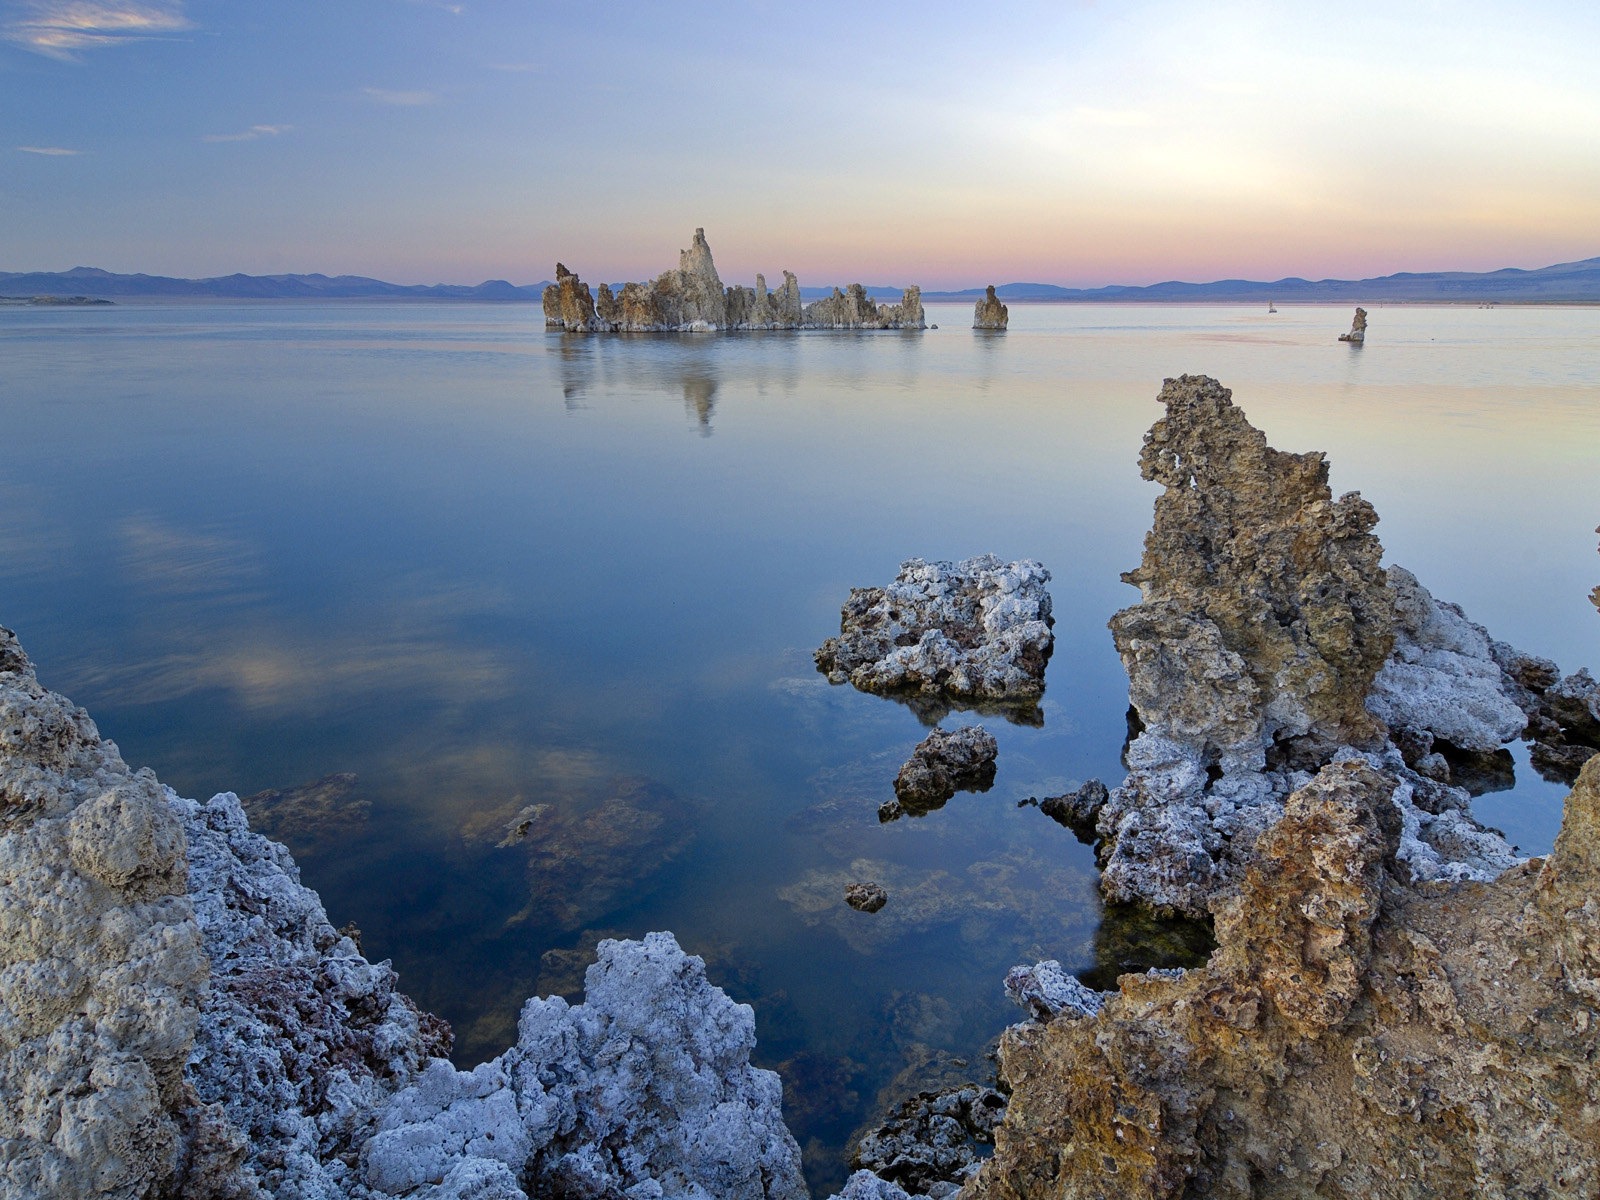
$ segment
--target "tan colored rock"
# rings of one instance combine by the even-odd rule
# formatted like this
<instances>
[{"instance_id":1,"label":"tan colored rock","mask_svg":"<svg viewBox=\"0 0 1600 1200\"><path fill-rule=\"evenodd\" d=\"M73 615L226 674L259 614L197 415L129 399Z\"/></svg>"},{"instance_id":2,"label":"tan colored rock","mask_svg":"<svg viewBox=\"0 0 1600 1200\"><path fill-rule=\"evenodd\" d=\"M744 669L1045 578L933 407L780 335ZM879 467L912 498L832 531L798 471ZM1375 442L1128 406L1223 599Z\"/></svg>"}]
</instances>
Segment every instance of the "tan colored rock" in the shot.
<instances>
[{"instance_id":1,"label":"tan colored rock","mask_svg":"<svg viewBox=\"0 0 1600 1200\"><path fill-rule=\"evenodd\" d=\"M1364 342L1364 337L1367 326L1367 314L1364 308L1356 307L1351 330L1347 333L1339 335L1338 340L1350 343L1360 344Z\"/></svg>"},{"instance_id":2,"label":"tan colored rock","mask_svg":"<svg viewBox=\"0 0 1600 1200\"><path fill-rule=\"evenodd\" d=\"M192 907L185 895L184 832L167 794L148 771L131 771L82 710L42 688L11 632L0 628L0 1098L0 1195L23 1197L140 1197L154 1194L175 1176L183 1142L184 1065L193 1046L207 967Z\"/></svg>"},{"instance_id":3,"label":"tan colored rock","mask_svg":"<svg viewBox=\"0 0 1600 1200\"><path fill-rule=\"evenodd\" d=\"M1494 882L1402 886L1395 873L1394 778L1357 762L1331 765L1292 797L1234 898L1217 916L1218 950L1201 969L1124 976L1098 1012L1015 1026L1001 1040L1001 1073L1013 1092L993 1157L961 1195L973 1200L1045 1197L1254 1198L1590 1197L1600 1189L1600 1064L1594 1052L1600 1017L1600 770L1600 759L1589 764L1570 797L1554 854L1508 871Z\"/></svg>"},{"instance_id":4,"label":"tan colored rock","mask_svg":"<svg viewBox=\"0 0 1600 1200\"><path fill-rule=\"evenodd\" d=\"M572 332L587 332L601 328L589 287L561 263L556 264L557 281L545 288L542 294L542 303L546 326L559 328Z\"/></svg>"},{"instance_id":5,"label":"tan colored rock","mask_svg":"<svg viewBox=\"0 0 1600 1200\"><path fill-rule=\"evenodd\" d=\"M988 285L985 296L977 301L975 305L973 328L983 330L1006 330L1008 323L1008 307L997 298L995 285Z\"/></svg>"}]
</instances>

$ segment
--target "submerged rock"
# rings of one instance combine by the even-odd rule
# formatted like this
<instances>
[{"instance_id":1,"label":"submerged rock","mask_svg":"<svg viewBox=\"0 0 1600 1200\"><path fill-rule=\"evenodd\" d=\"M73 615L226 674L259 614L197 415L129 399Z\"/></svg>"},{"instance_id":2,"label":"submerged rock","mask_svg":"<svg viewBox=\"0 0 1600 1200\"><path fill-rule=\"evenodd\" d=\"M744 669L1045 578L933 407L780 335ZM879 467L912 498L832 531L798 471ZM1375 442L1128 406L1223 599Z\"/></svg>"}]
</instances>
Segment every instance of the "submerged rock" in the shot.
<instances>
[{"instance_id":1,"label":"submerged rock","mask_svg":"<svg viewBox=\"0 0 1600 1200\"><path fill-rule=\"evenodd\" d=\"M803 307L795 275L785 270L782 289L769 293L764 276L757 274L755 289L736 285L725 288L718 274L703 229L696 229L689 249L680 251L679 268L664 272L649 283L627 283L614 295L608 284L600 284L598 301L591 300L588 287L562 265L557 263L557 281L542 293L546 326L573 332L706 332L722 330L823 329L922 329L926 323L918 286L906 287L899 305L875 304L859 284Z\"/></svg>"},{"instance_id":2,"label":"submerged rock","mask_svg":"<svg viewBox=\"0 0 1600 1200\"><path fill-rule=\"evenodd\" d=\"M287 844L300 854L323 852L344 846L366 826L371 810L371 801L354 797L359 778L352 772L339 772L290 789L267 789L242 798L241 802L255 831Z\"/></svg>"},{"instance_id":3,"label":"submerged rock","mask_svg":"<svg viewBox=\"0 0 1600 1200\"><path fill-rule=\"evenodd\" d=\"M986 290L986 295L978 300L975 305L973 328L980 330L1003 330L1007 328L1009 315L1007 306L997 298L995 285L989 285Z\"/></svg>"},{"instance_id":4,"label":"submerged rock","mask_svg":"<svg viewBox=\"0 0 1600 1200\"><path fill-rule=\"evenodd\" d=\"M1593 1054L1600 975L1600 766L1591 763L1571 795L1553 855L1509 870L1492 883L1413 885L1397 867L1403 835L1392 799L1395 780L1363 763L1332 764L1294 793L1217 921L1218 950L1206 965L1186 971L1123 976L1098 1013L1015 1026L1001 1039L1000 1073L1013 1092L994 1155L962 1194L976 1200L1056 1195L1393 1197L1402 1200L1443 1195L1591 1196L1600 1186L1600 1065Z\"/></svg>"},{"instance_id":5,"label":"submerged rock","mask_svg":"<svg viewBox=\"0 0 1600 1200\"><path fill-rule=\"evenodd\" d=\"M1339 341L1358 344L1364 343L1364 337L1367 326L1367 314L1365 309L1358 306L1355 310L1352 327L1349 332L1338 336Z\"/></svg>"},{"instance_id":6,"label":"submerged rock","mask_svg":"<svg viewBox=\"0 0 1600 1200\"><path fill-rule=\"evenodd\" d=\"M888 901L888 893L881 885L871 882L853 883L847 886L844 894L846 903L852 908L865 913L875 913L881 911Z\"/></svg>"},{"instance_id":7,"label":"submerged rock","mask_svg":"<svg viewBox=\"0 0 1600 1200\"><path fill-rule=\"evenodd\" d=\"M888 817L880 810L880 819L892 819L903 814L919 816L939 808L959 791L986 791L993 785L998 747L995 737L980 727L970 726L949 731L935 729L916 748L893 782L899 807Z\"/></svg>"},{"instance_id":8,"label":"submerged rock","mask_svg":"<svg viewBox=\"0 0 1600 1200\"><path fill-rule=\"evenodd\" d=\"M853 588L842 610L839 636L827 640L814 654L818 668L833 684L849 682L862 691L931 701L934 716L951 707L996 706L1025 720L1036 711L1054 641L1049 572L1033 559L1004 563L995 555L982 555L959 562L907 560L888 587Z\"/></svg>"}]
</instances>

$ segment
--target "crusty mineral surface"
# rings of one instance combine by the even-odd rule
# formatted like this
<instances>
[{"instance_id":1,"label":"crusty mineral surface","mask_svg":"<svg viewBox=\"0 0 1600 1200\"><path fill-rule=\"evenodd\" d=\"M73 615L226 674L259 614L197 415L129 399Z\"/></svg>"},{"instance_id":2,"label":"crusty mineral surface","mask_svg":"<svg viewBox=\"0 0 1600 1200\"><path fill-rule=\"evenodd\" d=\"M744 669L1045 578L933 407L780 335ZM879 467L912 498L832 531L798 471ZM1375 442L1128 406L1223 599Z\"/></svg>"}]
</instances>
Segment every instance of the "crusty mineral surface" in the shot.
<instances>
[{"instance_id":1,"label":"crusty mineral surface","mask_svg":"<svg viewBox=\"0 0 1600 1200\"><path fill-rule=\"evenodd\" d=\"M1351 330L1347 333L1339 335L1338 340L1351 343L1359 344L1363 343L1367 325L1367 314L1364 308L1356 307Z\"/></svg>"},{"instance_id":2,"label":"crusty mineral surface","mask_svg":"<svg viewBox=\"0 0 1600 1200\"><path fill-rule=\"evenodd\" d=\"M1009 315L1007 306L997 298L995 285L989 285L986 290L986 295L975 303L973 328L981 330L1003 330L1007 328Z\"/></svg>"},{"instance_id":3,"label":"crusty mineral surface","mask_svg":"<svg viewBox=\"0 0 1600 1200\"><path fill-rule=\"evenodd\" d=\"M203 803L178 798L147 771L131 772L81 709L41 687L12 633L0 629L0 1097L0 1197L35 1198L360 1200L399 1195L437 1200L522 1200L533 1195L804 1197L799 1150L783 1124L778 1076L750 1067L754 1014L708 983L702 960L683 953L669 933L601 943L583 1004L534 999L524 1007L516 1046L470 1073L446 1062L449 1028L405 998L388 963L371 963L331 923L284 847L252 832L238 798L226 792Z\"/></svg>"},{"instance_id":4,"label":"crusty mineral surface","mask_svg":"<svg viewBox=\"0 0 1600 1200\"><path fill-rule=\"evenodd\" d=\"M1049 572L1032 559L1005 563L993 555L982 555L959 562L907 560L888 587L853 588L842 610L839 637L829 638L815 653L816 666L834 683L849 682L863 691L892 695L916 695L938 702L933 708L990 704L1033 710L1044 691L1044 674L1054 643Z\"/></svg>"},{"instance_id":5,"label":"crusty mineral surface","mask_svg":"<svg viewBox=\"0 0 1600 1200\"><path fill-rule=\"evenodd\" d=\"M737 285L725 288L718 274L703 229L696 229L689 249L680 251L679 266L646 283L627 283L614 295L608 284L600 284L598 298L591 301L588 286L557 263L557 283L545 287L543 303L547 327L573 332L706 332L724 330L823 329L925 329L920 287L905 288L899 305L876 304L859 283L803 307L797 277L785 270L782 289L769 293L764 276L757 274L755 289Z\"/></svg>"},{"instance_id":6,"label":"crusty mineral surface","mask_svg":"<svg viewBox=\"0 0 1600 1200\"><path fill-rule=\"evenodd\" d=\"M1564 825L1551 857L1518 865L1490 883L1409 884L1397 866L1400 841L1393 775L1354 760L1330 765L1293 795L1217 922L1218 950L1204 968L1123 976L1097 1012L1082 1007L1010 1029L1001 1042L1001 1073L1013 1091L993 1157L962 1194L974 1200L1041 1197L1412 1198L1451 1196L1587 1197L1600 1193L1600 899L1600 761L1590 763L1567 801Z\"/></svg>"},{"instance_id":7,"label":"crusty mineral surface","mask_svg":"<svg viewBox=\"0 0 1600 1200\"><path fill-rule=\"evenodd\" d=\"M1471 820L1467 790L1450 785L1448 766L1429 758L1434 741L1485 753L1520 732L1525 721L1487 635L1454 608L1436 603L1406 571L1384 572L1372 508L1355 492L1333 499L1322 454L1275 451L1232 403L1230 391L1207 377L1168 379L1159 398L1167 410L1146 437L1140 463L1146 478L1163 484L1141 566L1123 577L1141 589L1142 601L1110 619L1141 729L1125 751L1129 774L1098 814L1105 896L1198 915L1233 888L1256 852L1256 840L1280 816L1287 796L1335 758L1361 757L1394 773L1408 832L1401 855L1414 878L1491 878L1518 860L1504 840ZM1384 718L1407 730L1411 762L1391 739Z\"/></svg>"},{"instance_id":8,"label":"crusty mineral surface","mask_svg":"<svg viewBox=\"0 0 1600 1200\"><path fill-rule=\"evenodd\" d=\"M998 746L995 738L980 726L969 726L948 731L936 728L917 746L894 780L896 808L880 810L880 820L888 820L905 814L920 816L939 808L959 791L987 791L993 784Z\"/></svg>"},{"instance_id":9,"label":"crusty mineral surface","mask_svg":"<svg viewBox=\"0 0 1600 1200\"><path fill-rule=\"evenodd\" d=\"M0 1196L137 1198L156 1194L175 1179L185 1138L179 1111L188 1104L183 1070L193 1048L208 971L199 928L186 893L185 833L166 793L148 771L131 771L83 710L40 686L12 631L0 629Z\"/></svg>"}]
</instances>

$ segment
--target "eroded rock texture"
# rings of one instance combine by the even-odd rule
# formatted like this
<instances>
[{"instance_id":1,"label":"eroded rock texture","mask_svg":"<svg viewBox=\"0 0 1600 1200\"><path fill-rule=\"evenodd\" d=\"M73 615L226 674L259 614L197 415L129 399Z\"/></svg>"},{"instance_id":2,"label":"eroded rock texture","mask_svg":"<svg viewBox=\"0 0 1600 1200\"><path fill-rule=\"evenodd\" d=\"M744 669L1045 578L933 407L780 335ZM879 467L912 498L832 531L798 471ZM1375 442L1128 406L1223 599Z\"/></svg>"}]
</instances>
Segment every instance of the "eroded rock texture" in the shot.
<instances>
[{"instance_id":1,"label":"eroded rock texture","mask_svg":"<svg viewBox=\"0 0 1600 1200\"><path fill-rule=\"evenodd\" d=\"M993 707L1023 722L1037 721L1037 704L1044 691L1044 674L1054 643L1049 571L1030 559L1003 564L995 555L982 555L959 562L907 560L888 587L853 588L842 610L840 636L828 639L815 653L816 666L834 683L849 682L863 691L905 698L934 721L954 707Z\"/></svg>"},{"instance_id":2,"label":"eroded rock texture","mask_svg":"<svg viewBox=\"0 0 1600 1200\"><path fill-rule=\"evenodd\" d=\"M174 1181L186 1138L180 1112L186 1105L184 1066L194 1042L207 970L197 923L186 893L183 827L151 772L130 770L81 708L42 688L11 630L0 629L0 1147L0 1194L18 1197L142 1197L156 1194Z\"/></svg>"},{"instance_id":3,"label":"eroded rock texture","mask_svg":"<svg viewBox=\"0 0 1600 1200\"><path fill-rule=\"evenodd\" d=\"M331 923L284 847L252 832L238 798L225 792L202 804L176 797L147 771L131 772L83 711L40 687L12 633L0 629L0 1096L0 1194L8 1197L346 1200L401 1195L435 1200L519 1200L527 1195L804 1197L799 1150L782 1124L778 1076L750 1067L754 1015L707 982L702 961L684 954L669 934L601 945L584 1004L529 1000L514 1048L469 1073L446 1062L450 1030L399 993L391 966L371 963Z\"/></svg>"},{"instance_id":4,"label":"eroded rock texture","mask_svg":"<svg viewBox=\"0 0 1600 1200\"><path fill-rule=\"evenodd\" d=\"M495 1191L481 1192L457 1185L448 1195L523 1195L504 1188L521 1179L528 1194L571 1197L710 1196L741 1200L805 1198L798 1147L782 1122L779 1077L748 1065L755 1040L753 1012L707 982L702 960L684 954L670 934L652 933L641 942L604 941L586 976L586 1003L572 1007L559 997L529 1000L520 1017L518 1044L502 1056L467 1073L438 1060L379 1115L377 1133L363 1148L361 1164L367 1184L383 1195L404 1195L440 1181L500 1180Z\"/></svg>"},{"instance_id":5,"label":"eroded rock texture","mask_svg":"<svg viewBox=\"0 0 1600 1200\"><path fill-rule=\"evenodd\" d=\"M887 821L905 815L920 816L939 808L959 791L988 791L995 778L998 747L996 739L981 727L969 726L949 731L936 729L917 745L894 781L896 801L879 809L880 820Z\"/></svg>"},{"instance_id":6,"label":"eroded rock texture","mask_svg":"<svg viewBox=\"0 0 1600 1200\"><path fill-rule=\"evenodd\" d=\"M718 274L703 229L696 229L689 249L681 251L678 269L666 271L649 283L627 283L614 295L608 284L600 284L597 300L591 300L588 287L557 263L557 283L547 286L542 297L546 326L573 332L703 332L725 330L820 329L922 329L926 323L918 286L906 288L898 305L875 304L859 284L802 307L798 280L786 270L781 290L769 293L764 276L757 274L755 289L737 285L725 288Z\"/></svg>"},{"instance_id":7,"label":"eroded rock texture","mask_svg":"<svg viewBox=\"0 0 1600 1200\"><path fill-rule=\"evenodd\" d=\"M1347 333L1339 335L1338 340L1345 342L1359 344L1363 343L1367 325L1367 314L1364 308L1356 307L1351 330Z\"/></svg>"},{"instance_id":8,"label":"eroded rock texture","mask_svg":"<svg viewBox=\"0 0 1600 1200\"><path fill-rule=\"evenodd\" d=\"M981 330L1003 330L1007 328L1009 314L1007 306L997 298L995 285L989 285L986 290L986 295L975 303L973 328Z\"/></svg>"},{"instance_id":9,"label":"eroded rock texture","mask_svg":"<svg viewBox=\"0 0 1600 1200\"><path fill-rule=\"evenodd\" d=\"M1140 567L1123 577L1141 588L1142 601L1112 617L1110 628L1130 678L1130 699L1142 727L1124 755L1130 773L1099 812L1105 896L1199 915L1234 886L1255 853L1256 839L1279 817L1286 797L1330 761L1360 757L1395 774L1407 831L1402 857L1415 878L1490 878L1518 860L1504 840L1471 820L1467 790L1456 786L1434 742L1488 755L1521 729L1522 716L1485 634L1451 606L1440 606L1406 571L1385 574L1373 509L1355 492L1333 499L1322 454L1275 451L1232 403L1230 391L1207 377L1168 379L1159 398L1167 411L1146 436L1140 464L1145 478L1164 484ZM1409 761L1379 716L1405 730Z\"/></svg>"},{"instance_id":10,"label":"eroded rock texture","mask_svg":"<svg viewBox=\"0 0 1600 1200\"><path fill-rule=\"evenodd\" d=\"M1407 884L1397 865L1396 778L1361 762L1330 765L1292 796L1217 922L1218 950L1204 968L1124 976L1098 1012L1075 1012L1011 1028L1001 1042L1001 1071L1013 1090L994 1156L963 1194L975 1200L1044 1197L1282 1197L1593 1196L1600 1188L1600 1064L1595 1053L1600 1001L1600 763L1589 764L1569 800L1554 854L1510 869L1493 883Z\"/></svg>"}]
</instances>

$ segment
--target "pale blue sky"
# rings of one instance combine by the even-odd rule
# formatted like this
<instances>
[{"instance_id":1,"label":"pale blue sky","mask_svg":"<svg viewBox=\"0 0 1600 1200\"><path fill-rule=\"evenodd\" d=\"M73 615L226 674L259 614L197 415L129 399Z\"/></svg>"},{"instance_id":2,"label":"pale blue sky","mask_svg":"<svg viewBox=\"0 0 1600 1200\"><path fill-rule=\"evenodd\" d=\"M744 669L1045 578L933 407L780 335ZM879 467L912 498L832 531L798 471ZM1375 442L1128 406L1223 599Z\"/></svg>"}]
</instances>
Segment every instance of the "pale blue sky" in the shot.
<instances>
[{"instance_id":1,"label":"pale blue sky","mask_svg":"<svg viewBox=\"0 0 1600 1200\"><path fill-rule=\"evenodd\" d=\"M1068 284L1534 266L1600 254L1600 5L1590 3L1317 5L1269 2L1077 4L863 3L555 4L482 0L0 0L0 270L56 270L79 264L180 275L325 270L414 282L546 279L557 257L591 279L647 276L671 264L697 224L705 227L726 280L794 269L805 283L918 281L928 288L1030 279Z\"/></svg>"}]
</instances>

